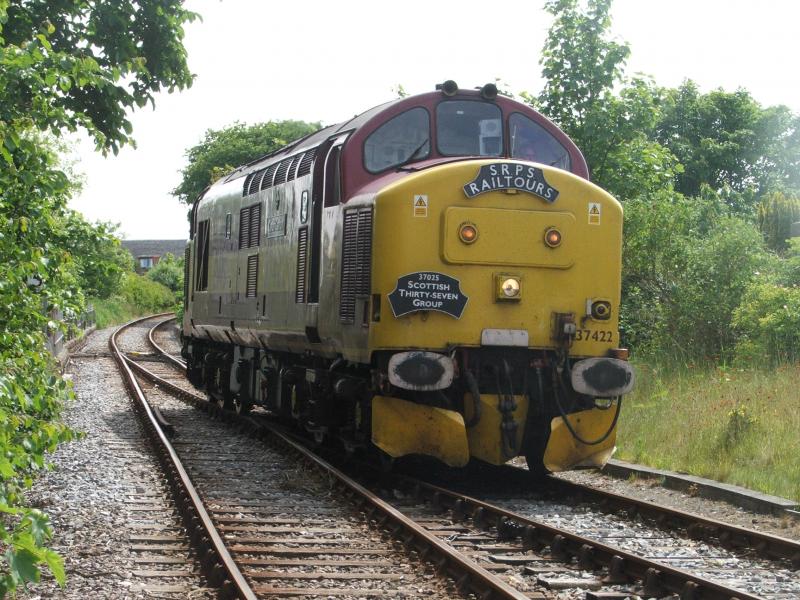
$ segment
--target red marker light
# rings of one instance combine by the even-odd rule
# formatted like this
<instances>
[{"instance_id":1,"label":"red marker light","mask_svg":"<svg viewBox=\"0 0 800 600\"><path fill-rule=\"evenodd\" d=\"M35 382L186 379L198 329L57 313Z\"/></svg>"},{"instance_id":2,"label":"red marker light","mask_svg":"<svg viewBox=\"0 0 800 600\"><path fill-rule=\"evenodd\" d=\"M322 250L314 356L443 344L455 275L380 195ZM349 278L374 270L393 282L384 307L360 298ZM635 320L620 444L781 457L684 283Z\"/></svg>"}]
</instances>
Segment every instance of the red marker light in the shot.
<instances>
[{"instance_id":1,"label":"red marker light","mask_svg":"<svg viewBox=\"0 0 800 600\"><path fill-rule=\"evenodd\" d=\"M552 248L558 247L561 243L562 239L562 235L560 231L554 228L549 228L545 233L545 238L544 238L546 245Z\"/></svg>"},{"instance_id":2,"label":"red marker light","mask_svg":"<svg viewBox=\"0 0 800 600\"><path fill-rule=\"evenodd\" d=\"M476 241L478 236L478 232L476 226L470 223L464 223L460 225L459 232L459 236L462 242L466 244L470 244Z\"/></svg>"}]
</instances>

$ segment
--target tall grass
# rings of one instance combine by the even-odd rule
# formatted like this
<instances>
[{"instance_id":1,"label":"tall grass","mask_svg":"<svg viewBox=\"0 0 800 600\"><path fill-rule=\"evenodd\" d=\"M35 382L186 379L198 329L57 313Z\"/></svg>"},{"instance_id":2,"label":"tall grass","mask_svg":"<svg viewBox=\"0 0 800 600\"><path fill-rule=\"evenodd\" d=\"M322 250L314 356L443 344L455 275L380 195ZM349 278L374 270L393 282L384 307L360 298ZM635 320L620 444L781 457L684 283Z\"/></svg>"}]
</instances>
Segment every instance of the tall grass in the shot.
<instances>
[{"instance_id":1,"label":"tall grass","mask_svg":"<svg viewBox=\"0 0 800 600\"><path fill-rule=\"evenodd\" d=\"M656 467L685 472L739 485L769 493L800 500L800 365L784 365L775 369L708 367L661 367L650 364L637 364L637 388L627 399L620 421L618 441L620 458Z\"/></svg>"}]
</instances>

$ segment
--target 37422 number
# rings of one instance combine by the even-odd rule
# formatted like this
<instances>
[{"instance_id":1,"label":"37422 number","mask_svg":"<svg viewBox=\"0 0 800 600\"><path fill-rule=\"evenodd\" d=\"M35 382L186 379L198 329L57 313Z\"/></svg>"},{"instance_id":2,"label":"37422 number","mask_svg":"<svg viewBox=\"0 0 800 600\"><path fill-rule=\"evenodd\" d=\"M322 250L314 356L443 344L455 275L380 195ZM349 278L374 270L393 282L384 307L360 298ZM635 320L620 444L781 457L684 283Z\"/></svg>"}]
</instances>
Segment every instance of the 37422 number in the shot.
<instances>
[{"instance_id":1,"label":"37422 number","mask_svg":"<svg viewBox=\"0 0 800 600\"><path fill-rule=\"evenodd\" d=\"M613 331L605 330L576 329L575 341L580 341L610 342L613 340Z\"/></svg>"}]
</instances>

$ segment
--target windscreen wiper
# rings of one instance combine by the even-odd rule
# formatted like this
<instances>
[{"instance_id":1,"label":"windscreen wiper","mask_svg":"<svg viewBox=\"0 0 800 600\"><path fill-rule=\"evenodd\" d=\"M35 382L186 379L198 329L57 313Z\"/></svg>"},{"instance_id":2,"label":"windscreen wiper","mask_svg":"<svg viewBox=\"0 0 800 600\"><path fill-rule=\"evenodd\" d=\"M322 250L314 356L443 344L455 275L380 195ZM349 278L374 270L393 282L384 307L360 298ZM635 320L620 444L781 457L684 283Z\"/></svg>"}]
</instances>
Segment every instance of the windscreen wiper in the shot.
<instances>
[{"instance_id":1,"label":"windscreen wiper","mask_svg":"<svg viewBox=\"0 0 800 600\"><path fill-rule=\"evenodd\" d=\"M429 142L429 138L425 138L420 145L416 147L412 153L404 160L397 165L394 169L399 170L413 171L417 169L404 169L403 167L413 160L419 151L420 152Z\"/></svg>"}]
</instances>

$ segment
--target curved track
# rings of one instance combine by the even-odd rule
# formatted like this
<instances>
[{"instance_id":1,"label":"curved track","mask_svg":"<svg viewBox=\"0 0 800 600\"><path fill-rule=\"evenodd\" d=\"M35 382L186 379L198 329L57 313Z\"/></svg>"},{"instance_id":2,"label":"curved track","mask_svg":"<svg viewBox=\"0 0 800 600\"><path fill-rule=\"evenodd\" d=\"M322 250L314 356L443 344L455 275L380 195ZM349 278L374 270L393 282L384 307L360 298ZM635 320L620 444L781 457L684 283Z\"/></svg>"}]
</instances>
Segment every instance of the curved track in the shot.
<instances>
[{"instance_id":1,"label":"curved track","mask_svg":"<svg viewBox=\"0 0 800 600\"><path fill-rule=\"evenodd\" d=\"M635 530L632 539L646 538L663 541L671 536L699 538L710 544L703 550L715 568L695 561L673 548L662 548L660 552L634 547L623 550L619 542L624 536L575 531L580 526L562 526L525 514L532 498L506 492L515 486L531 486L524 471L510 468L493 471L498 481L493 500L480 499L409 478L380 476L368 477L366 486L383 495L390 510L380 520L392 520L403 514L417 527L398 521L395 526L406 544L417 548L421 554L441 553L436 561L454 572L461 586L483 596L501 594L501 589L486 584L485 573L512 589L519 588L526 597L548 597L547 588L582 587L620 594L638 593L652 598L678 594L681 598L750 599L762 597L795 598L798 584L793 580L791 567L800 564L800 543L622 496L562 481L548 483L572 499L578 494L607 513L622 512L625 519L636 519L639 523L622 526ZM215 415L223 413L195 391L191 391L181 374L182 362L171 357L168 364L153 362L147 366L163 375L158 385ZM241 416L237 419L259 435L277 439L314 463L322 460L261 419ZM150 344L160 356L169 356L155 326L149 333ZM359 483L347 488L380 499ZM677 551L680 564L693 565L685 570L672 566ZM761 572L754 585L743 573ZM328 464L328 473L344 476ZM761 564L748 559L753 556L761 557ZM363 483L365 469L358 468ZM746 559L739 565L737 556Z\"/></svg>"},{"instance_id":2,"label":"curved track","mask_svg":"<svg viewBox=\"0 0 800 600\"><path fill-rule=\"evenodd\" d=\"M139 399L140 413L148 419L169 466L177 493L191 500L187 527L203 526L194 537L203 541L206 554L215 559L211 569L226 593L240 597L333 596L362 597L388 596L450 598L464 594L482 598L527 598L523 594L473 562L351 478L278 431L261 427L254 419L242 418L239 423L248 433L233 432L225 423L231 416L195 393L157 376L153 370L174 369L137 347L132 356L121 353L114 335L113 350ZM174 401L175 396L192 402L215 419ZM176 438L171 443L164 430L174 430ZM436 567L441 576L437 577L422 560ZM137 377L149 380L150 384L138 384Z\"/></svg>"}]
</instances>

